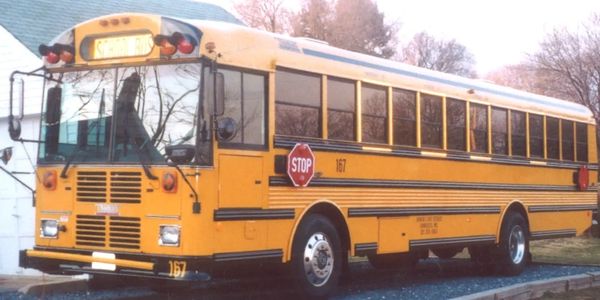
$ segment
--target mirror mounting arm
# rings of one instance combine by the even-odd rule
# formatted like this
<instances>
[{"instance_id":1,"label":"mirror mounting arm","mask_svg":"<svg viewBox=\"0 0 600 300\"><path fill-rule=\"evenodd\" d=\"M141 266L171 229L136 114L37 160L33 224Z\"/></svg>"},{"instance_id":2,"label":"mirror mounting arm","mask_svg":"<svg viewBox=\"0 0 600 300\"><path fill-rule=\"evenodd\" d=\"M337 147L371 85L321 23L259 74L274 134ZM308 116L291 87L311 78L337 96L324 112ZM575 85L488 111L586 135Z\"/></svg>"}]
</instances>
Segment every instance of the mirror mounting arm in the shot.
<instances>
[{"instance_id":1,"label":"mirror mounting arm","mask_svg":"<svg viewBox=\"0 0 600 300\"><path fill-rule=\"evenodd\" d=\"M22 86L20 101L19 115L16 119L13 113L13 88L15 79L17 75L22 76L29 76L42 77L42 78L58 82L60 81L52 78L50 74L45 72L43 73L37 73L46 69L42 67L29 72L17 71L13 71L10 76L9 105L9 114L8 118L9 124L9 134L12 140L22 142L30 142L39 143L41 141L24 139L20 138L21 130L21 122L24 116L24 83Z\"/></svg>"}]
</instances>

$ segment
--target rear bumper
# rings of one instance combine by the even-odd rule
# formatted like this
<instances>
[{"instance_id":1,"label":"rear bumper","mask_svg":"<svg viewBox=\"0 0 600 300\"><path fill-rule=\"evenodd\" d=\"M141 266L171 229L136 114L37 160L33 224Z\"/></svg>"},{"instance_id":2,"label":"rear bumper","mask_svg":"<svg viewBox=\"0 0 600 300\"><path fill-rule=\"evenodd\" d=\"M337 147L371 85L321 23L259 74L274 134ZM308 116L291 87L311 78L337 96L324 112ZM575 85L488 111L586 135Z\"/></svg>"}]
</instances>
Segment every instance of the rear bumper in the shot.
<instances>
[{"instance_id":1,"label":"rear bumper","mask_svg":"<svg viewBox=\"0 0 600 300\"><path fill-rule=\"evenodd\" d=\"M106 274L165 279L191 281L202 281L210 279L210 271L212 264L212 259L205 257L177 256L165 256L144 254L118 253L107 253L99 257L94 255L95 251L83 250L44 248L20 250L19 263L20 267L36 269L50 274L80 274L84 273L97 274Z\"/></svg>"}]
</instances>

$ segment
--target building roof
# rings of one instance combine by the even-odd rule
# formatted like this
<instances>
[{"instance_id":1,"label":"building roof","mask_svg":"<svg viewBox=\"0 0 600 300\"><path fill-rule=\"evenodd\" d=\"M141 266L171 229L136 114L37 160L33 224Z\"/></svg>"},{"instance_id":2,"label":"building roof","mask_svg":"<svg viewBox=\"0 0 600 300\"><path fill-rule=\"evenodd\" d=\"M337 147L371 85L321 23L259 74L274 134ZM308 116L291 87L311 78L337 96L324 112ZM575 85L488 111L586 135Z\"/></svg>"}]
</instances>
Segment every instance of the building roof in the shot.
<instances>
[{"instance_id":1,"label":"building roof","mask_svg":"<svg viewBox=\"0 0 600 300\"><path fill-rule=\"evenodd\" d=\"M48 0L24 1L0 0L0 6L3 12L0 18L0 24L31 51L39 56L38 50L39 44L46 43L64 31L86 20L105 15L126 12L149 13L182 18L222 21L244 25L230 13L217 5L190 0Z\"/></svg>"}]
</instances>

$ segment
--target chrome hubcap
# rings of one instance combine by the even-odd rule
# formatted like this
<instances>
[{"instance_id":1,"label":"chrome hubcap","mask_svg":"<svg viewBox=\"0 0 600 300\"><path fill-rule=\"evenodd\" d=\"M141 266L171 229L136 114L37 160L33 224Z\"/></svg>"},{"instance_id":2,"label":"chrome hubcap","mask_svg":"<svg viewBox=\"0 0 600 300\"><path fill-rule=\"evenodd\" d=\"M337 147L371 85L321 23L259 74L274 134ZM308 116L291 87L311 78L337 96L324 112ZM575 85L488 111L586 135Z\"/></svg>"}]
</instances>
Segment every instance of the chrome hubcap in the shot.
<instances>
[{"instance_id":1,"label":"chrome hubcap","mask_svg":"<svg viewBox=\"0 0 600 300\"><path fill-rule=\"evenodd\" d=\"M314 286L321 286L325 284L331 276L334 264L333 252L327 236L323 233L319 232L312 235L309 239L305 247L303 259L304 265L305 275L310 283Z\"/></svg>"},{"instance_id":2,"label":"chrome hubcap","mask_svg":"<svg viewBox=\"0 0 600 300\"><path fill-rule=\"evenodd\" d=\"M509 238L509 244L508 242L510 257L514 264L518 264L522 262L525 254L525 235L523 229L519 226L515 226L511 231Z\"/></svg>"}]
</instances>

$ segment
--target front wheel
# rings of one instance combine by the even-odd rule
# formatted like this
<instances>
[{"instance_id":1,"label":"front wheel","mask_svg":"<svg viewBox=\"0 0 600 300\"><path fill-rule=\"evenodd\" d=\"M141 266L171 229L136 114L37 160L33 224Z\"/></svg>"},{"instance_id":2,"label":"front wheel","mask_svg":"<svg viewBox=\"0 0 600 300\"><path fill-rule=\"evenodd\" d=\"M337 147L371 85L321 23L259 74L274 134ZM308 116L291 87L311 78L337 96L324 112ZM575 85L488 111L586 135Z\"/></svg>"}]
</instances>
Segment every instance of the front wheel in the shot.
<instances>
[{"instance_id":1,"label":"front wheel","mask_svg":"<svg viewBox=\"0 0 600 300\"><path fill-rule=\"evenodd\" d=\"M292 249L292 258L291 265L292 277L296 285L300 292L307 296L319 298L325 297L331 294L337 286L339 281L343 263L341 242L335 226L325 217L321 215L315 214L313 215L308 215L301 223L294 238Z\"/></svg>"},{"instance_id":2,"label":"front wheel","mask_svg":"<svg viewBox=\"0 0 600 300\"><path fill-rule=\"evenodd\" d=\"M522 215L517 213L510 213L504 220L501 231L499 250L499 261L502 273L509 275L518 275L524 270L529 253L528 231L528 227L526 222Z\"/></svg>"}]
</instances>

